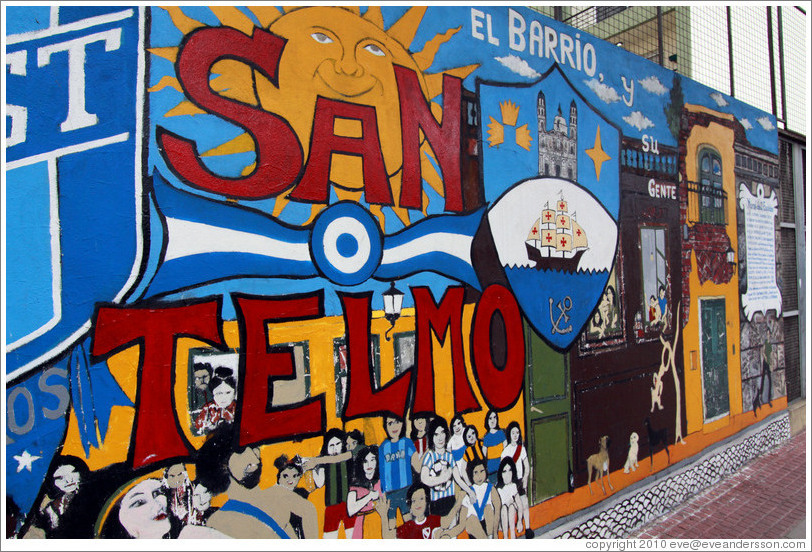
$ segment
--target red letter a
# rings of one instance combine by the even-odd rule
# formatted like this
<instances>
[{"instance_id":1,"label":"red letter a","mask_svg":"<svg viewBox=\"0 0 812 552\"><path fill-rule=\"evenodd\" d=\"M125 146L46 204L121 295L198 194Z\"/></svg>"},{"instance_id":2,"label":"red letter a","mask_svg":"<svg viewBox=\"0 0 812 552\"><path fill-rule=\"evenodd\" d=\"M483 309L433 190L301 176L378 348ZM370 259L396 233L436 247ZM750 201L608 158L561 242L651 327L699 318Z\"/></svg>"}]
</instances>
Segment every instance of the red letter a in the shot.
<instances>
[{"instance_id":1,"label":"red letter a","mask_svg":"<svg viewBox=\"0 0 812 552\"><path fill-rule=\"evenodd\" d=\"M306 169L301 181L289 196L293 199L318 203L327 203L329 199L329 183L331 163L333 153L359 156L362 161L363 183L365 200L371 204L393 205L393 201L386 172L378 134L376 113L372 107L342 102L319 97L316 105L310 151ZM361 137L350 137L336 135L334 130L337 119L346 119L359 121L361 125Z\"/></svg>"}]
</instances>

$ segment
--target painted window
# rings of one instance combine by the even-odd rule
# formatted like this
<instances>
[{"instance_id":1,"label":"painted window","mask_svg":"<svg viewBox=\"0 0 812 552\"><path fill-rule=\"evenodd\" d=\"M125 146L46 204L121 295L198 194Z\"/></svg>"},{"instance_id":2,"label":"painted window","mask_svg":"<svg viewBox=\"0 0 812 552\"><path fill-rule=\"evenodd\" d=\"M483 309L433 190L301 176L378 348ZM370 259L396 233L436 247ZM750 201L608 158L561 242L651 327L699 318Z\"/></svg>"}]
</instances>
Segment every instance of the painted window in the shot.
<instances>
[{"instance_id":1,"label":"painted window","mask_svg":"<svg viewBox=\"0 0 812 552\"><path fill-rule=\"evenodd\" d=\"M640 226L641 276L642 304L635 321L635 327L640 338L640 331L647 333L654 331L658 332L669 327L670 313L671 309L669 303L670 294L668 273L667 240L667 231L665 227L645 226Z\"/></svg>"},{"instance_id":2,"label":"painted window","mask_svg":"<svg viewBox=\"0 0 812 552\"><path fill-rule=\"evenodd\" d=\"M623 335L623 315L620 279L617 275L619 263L616 261L597 307L587 325L584 337L586 342L582 348L591 348L598 345L613 345L622 341Z\"/></svg>"},{"instance_id":3,"label":"painted window","mask_svg":"<svg viewBox=\"0 0 812 552\"><path fill-rule=\"evenodd\" d=\"M393 338L394 342L395 364L395 377L415 365L415 350L416 336L415 332L405 332L395 334Z\"/></svg>"},{"instance_id":4,"label":"painted window","mask_svg":"<svg viewBox=\"0 0 812 552\"><path fill-rule=\"evenodd\" d=\"M704 148L700 150L699 161L699 178L701 186L699 196L699 206L700 222L719 224L725 224L723 178L722 163L720 155L716 152L708 148Z\"/></svg>"},{"instance_id":5,"label":"painted window","mask_svg":"<svg viewBox=\"0 0 812 552\"><path fill-rule=\"evenodd\" d=\"M188 398L190 421L190 429L193 435L200 436L209 434L222 424L232 422L236 408L236 398L238 393L239 371L239 350L225 352L212 348L194 348L189 350L188 373Z\"/></svg>"},{"instance_id":6,"label":"painted window","mask_svg":"<svg viewBox=\"0 0 812 552\"><path fill-rule=\"evenodd\" d=\"M234 398L238 395L239 371L239 349L234 349L226 353L212 348L194 348L189 351L188 372L188 401L192 433L197 436L209 434L221 423L228 421L233 412L224 413L220 410L229 408L216 398L216 383L225 380L227 386L231 386L227 377L232 377L235 384L233 391ZM291 351L296 376L292 379L281 379L273 382L273 407L279 407L299 403L311 397L311 387L309 342L304 341L279 344L275 344L270 348L275 352Z\"/></svg>"}]
</instances>

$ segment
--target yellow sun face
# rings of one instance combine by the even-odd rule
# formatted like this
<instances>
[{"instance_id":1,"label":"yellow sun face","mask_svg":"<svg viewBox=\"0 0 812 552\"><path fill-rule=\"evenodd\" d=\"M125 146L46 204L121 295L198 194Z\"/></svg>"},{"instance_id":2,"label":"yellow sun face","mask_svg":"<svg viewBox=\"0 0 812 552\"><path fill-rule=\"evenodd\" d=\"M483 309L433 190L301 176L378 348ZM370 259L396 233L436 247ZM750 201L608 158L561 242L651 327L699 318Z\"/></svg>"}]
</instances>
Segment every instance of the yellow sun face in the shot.
<instances>
[{"instance_id":1,"label":"yellow sun face","mask_svg":"<svg viewBox=\"0 0 812 552\"><path fill-rule=\"evenodd\" d=\"M387 172L391 175L400 168L402 157L398 95L393 63L413 69L420 77L425 95L425 84L420 70L407 50L378 26L345 9L332 7L313 7L290 12L271 25L269 30L287 40L278 71L278 89L271 86L258 86L258 93L263 106L287 119L299 137L307 155L317 96L375 107L381 144ZM356 190L364 188L359 157L334 154L331 167L331 180L342 188ZM352 124L346 130L337 127L336 132L352 135Z\"/></svg>"},{"instance_id":2,"label":"yellow sun face","mask_svg":"<svg viewBox=\"0 0 812 552\"><path fill-rule=\"evenodd\" d=\"M231 59L221 60L212 67L211 88L223 96L264 109L285 118L298 136L306 160L310 149L315 108L318 97L369 106L375 109L381 149L394 201L393 211L404 225L410 225L409 209L399 207L402 160L402 147L399 94L393 66L397 64L415 72L425 99L438 122L442 119L442 108L433 99L441 94L443 74L463 79L477 68L476 64L432 74L426 72L441 45L448 41L461 28L451 29L432 38L417 53L409 50L427 7L412 7L386 29L380 7L369 7L362 16L359 8L319 6L278 10L272 7L248 7L263 28L287 40L279 63L276 86L246 63ZM364 186L361 157L333 153L330 165L330 178L339 200L360 201ZM221 23L251 35L256 24L239 9L231 6L217 6L209 8ZM203 153L204 156L224 155L254 151L254 140L245 133ZM423 178L440 196L445 196L442 179L429 160L433 153L425 141L421 146ZM206 25L185 15L180 7L164 7L180 31L186 34ZM338 136L361 138L361 126L358 120L337 119L333 131ZM204 112L189 101L184 101L167 112L165 116L196 115ZM271 215L279 217L289 201L289 189L276 198ZM154 93L168 86L183 91L176 77L165 77L149 90ZM152 54L175 61L179 49L175 47L150 48ZM380 205L370 205L369 209L384 227L384 215ZM326 206L313 205L309 222ZM255 168L251 164L242 171L247 175ZM424 192L423 215L429 202Z\"/></svg>"}]
</instances>

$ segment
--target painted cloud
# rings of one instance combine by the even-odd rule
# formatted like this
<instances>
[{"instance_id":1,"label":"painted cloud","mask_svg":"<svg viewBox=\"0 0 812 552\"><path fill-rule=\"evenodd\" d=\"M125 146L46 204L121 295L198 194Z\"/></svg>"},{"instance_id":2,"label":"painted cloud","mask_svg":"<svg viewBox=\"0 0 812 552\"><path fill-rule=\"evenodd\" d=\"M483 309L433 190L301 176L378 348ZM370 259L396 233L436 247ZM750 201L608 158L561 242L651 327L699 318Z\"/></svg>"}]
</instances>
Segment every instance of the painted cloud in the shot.
<instances>
[{"instance_id":1,"label":"painted cloud","mask_svg":"<svg viewBox=\"0 0 812 552\"><path fill-rule=\"evenodd\" d=\"M616 90L610 86L604 84L593 78L589 81L585 81L588 87L602 100L607 104L619 101L621 99Z\"/></svg>"},{"instance_id":2,"label":"painted cloud","mask_svg":"<svg viewBox=\"0 0 812 552\"><path fill-rule=\"evenodd\" d=\"M761 117L757 119L757 121L765 130L769 131L774 129L775 127L774 126L768 117L764 116Z\"/></svg>"},{"instance_id":3,"label":"painted cloud","mask_svg":"<svg viewBox=\"0 0 812 552\"><path fill-rule=\"evenodd\" d=\"M744 118L740 120L740 122L745 129L748 130L752 129L753 127L752 123L746 118Z\"/></svg>"},{"instance_id":4,"label":"painted cloud","mask_svg":"<svg viewBox=\"0 0 812 552\"><path fill-rule=\"evenodd\" d=\"M654 125L651 120L646 117L642 112L638 111L633 111L630 115L623 117L624 121L631 126L637 128L639 132L649 127L653 127Z\"/></svg>"},{"instance_id":5,"label":"painted cloud","mask_svg":"<svg viewBox=\"0 0 812 552\"><path fill-rule=\"evenodd\" d=\"M535 78L541 75L531 67L526 61L515 55L511 55L501 57L496 57L495 59L512 71L522 76L530 78Z\"/></svg>"},{"instance_id":6,"label":"painted cloud","mask_svg":"<svg viewBox=\"0 0 812 552\"><path fill-rule=\"evenodd\" d=\"M716 103L719 107L723 107L729 105L729 102L724 98L722 94L718 92L713 92L715 93L710 94L710 96Z\"/></svg>"},{"instance_id":7,"label":"painted cloud","mask_svg":"<svg viewBox=\"0 0 812 552\"><path fill-rule=\"evenodd\" d=\"M650 76L646 78L638 81L645 90L656 95L664 95L668 90L659 80L656 76Z\"/></svg>"}]
</instances>

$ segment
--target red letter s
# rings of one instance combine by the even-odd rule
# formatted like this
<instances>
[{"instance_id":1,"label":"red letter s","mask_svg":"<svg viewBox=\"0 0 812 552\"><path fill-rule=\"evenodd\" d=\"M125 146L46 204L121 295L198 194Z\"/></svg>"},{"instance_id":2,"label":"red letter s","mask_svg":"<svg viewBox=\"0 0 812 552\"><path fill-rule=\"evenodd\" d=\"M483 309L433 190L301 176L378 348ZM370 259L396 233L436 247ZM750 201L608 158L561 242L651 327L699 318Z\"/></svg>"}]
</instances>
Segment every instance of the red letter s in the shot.
<instances>
[{"instance_id":1,"label":"red letter s","mask_svg":"<svg viewBox=\"0 0 812 552\"><path fill-rule=\"evenodd\" d=\"M216 114L245 128L256 142L256 164L252 174L238 178L223 177L210 172L201 161L194 142L160 127L156 128L156 139L169 167L180 177L192 186L208 191L242 199L258 199L276 196L291 185L298 177L303 161L302 148L294 132L287 122L279 116L219 95L213 92L208 83L212 65L223 59L232 59L249 63L275 83L278 65L285 43L283 39L261 29L255 29L252 38L237 30L223 27L199 29L189 35L178 56L176 71L183 89L192 102L203 109Z\"/></svg>"}]
</instances>

